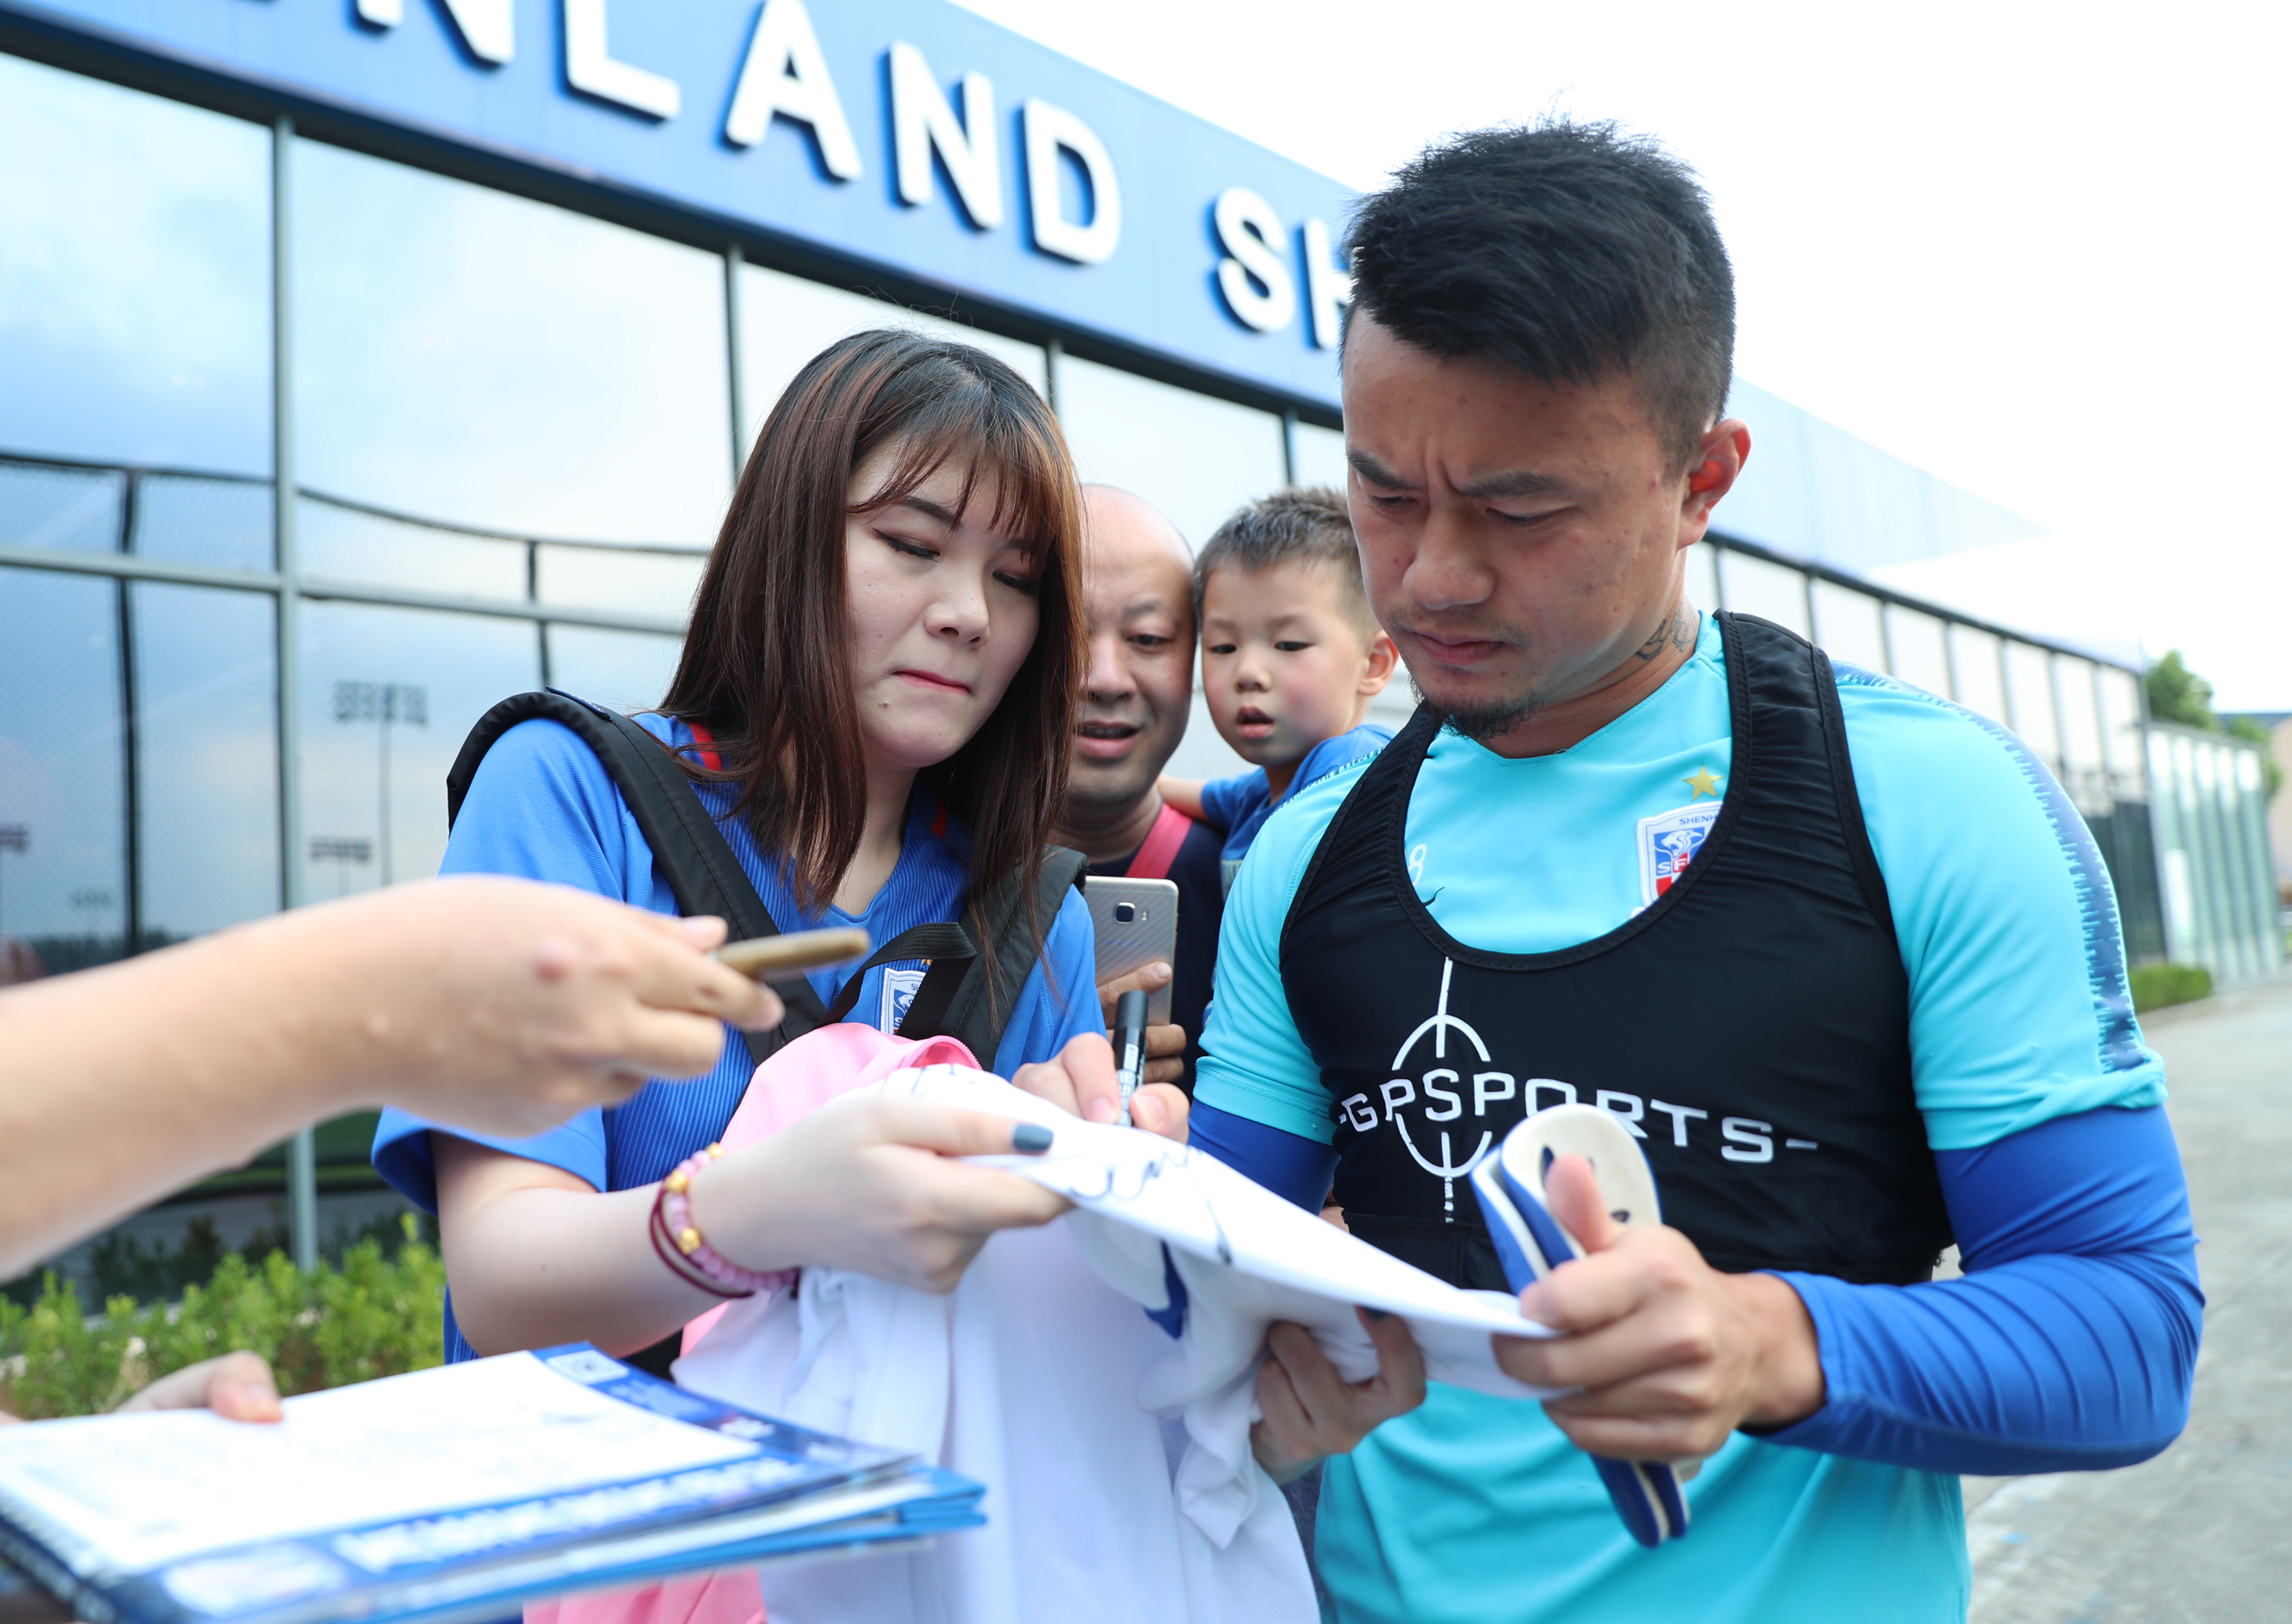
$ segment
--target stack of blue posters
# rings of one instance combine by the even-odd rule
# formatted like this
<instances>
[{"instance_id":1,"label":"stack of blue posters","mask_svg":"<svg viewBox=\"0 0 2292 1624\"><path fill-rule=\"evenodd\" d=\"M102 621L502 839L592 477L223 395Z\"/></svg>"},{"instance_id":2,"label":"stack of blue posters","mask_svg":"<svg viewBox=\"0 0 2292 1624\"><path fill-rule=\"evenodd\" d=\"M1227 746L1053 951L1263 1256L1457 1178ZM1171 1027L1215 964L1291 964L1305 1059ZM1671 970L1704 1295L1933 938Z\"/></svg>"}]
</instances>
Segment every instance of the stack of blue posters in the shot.
<instances>
[{"instance_id":1,"label":"stack of blue posters","mask_svg":"<svg viewBox=\"0 0 2292 1624\"><path fill-rule=\"evenodd\" d=\"M513 1616L525 1601L718 1568L914 1542L980 1524L981 1485L887 1450L819 1434L697 1396L579 1345L454 1365L289 1399L278 1426L239 1425L199 1411L66 1419L0 1428L0 1553L88 1624L456 1624Z\"/></svg>"}]
</instances>

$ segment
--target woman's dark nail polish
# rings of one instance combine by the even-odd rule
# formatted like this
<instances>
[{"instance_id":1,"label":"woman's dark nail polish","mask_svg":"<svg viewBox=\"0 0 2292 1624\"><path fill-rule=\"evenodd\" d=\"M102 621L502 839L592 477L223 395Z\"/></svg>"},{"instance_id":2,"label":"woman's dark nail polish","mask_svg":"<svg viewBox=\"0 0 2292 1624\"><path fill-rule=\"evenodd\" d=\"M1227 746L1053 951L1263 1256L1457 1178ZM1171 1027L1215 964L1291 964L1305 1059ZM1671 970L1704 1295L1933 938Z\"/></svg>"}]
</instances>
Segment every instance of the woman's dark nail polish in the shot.
<instances>
[{"instance_id":1,"label":"woman's dark nail polish","mask_svg":"<svg viewBox=\"0 0 2292 1624\"><path fill-rule=\"evenodd\" d=\"M1013 1151L1017 1154L1032 1155L1045 1153L1052 1146L1054 1138L1053 1130L1045 1125L1022 1122L1013 1128L1012 1138Z\"/></svg>"},{"instance_id":2,"label":"woman's dark nail polish","mask_svg":"<svg viewBox=\"0 0 2292 1624\"><path fill-rule=\"evenodd\" d=\"M1388 1312L1373 1307L1364 1306L1363 1311L1371 1320L1381 1322L1391 1316Z\"/></svg>"}]
</instances>

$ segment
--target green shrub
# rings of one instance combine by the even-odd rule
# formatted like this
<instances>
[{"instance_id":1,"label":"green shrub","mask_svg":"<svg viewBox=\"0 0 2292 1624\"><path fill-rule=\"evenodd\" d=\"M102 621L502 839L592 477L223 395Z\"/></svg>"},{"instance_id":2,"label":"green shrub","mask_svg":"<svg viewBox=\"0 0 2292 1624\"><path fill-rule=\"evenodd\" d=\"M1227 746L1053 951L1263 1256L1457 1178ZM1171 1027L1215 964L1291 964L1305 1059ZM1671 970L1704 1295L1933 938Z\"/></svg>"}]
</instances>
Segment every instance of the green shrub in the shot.
<instances>
[{"instance_id":1,"label":"green shrub","mask_svg":"<svg viewBox=\"0 0 2292 1624\"><path fill-rule=\"evenodd\" d=\"M257 1264L273 1251L287 1250L291 1242L283 1219L266 1226L234 1247L222 1242L213 1216L204 1212L190 1218L179 1240L143 1241L116 1232L98 1239L93 1245L86 1271L85 1295L105 1300L125 1294L143 1301L172 1301L182 1298L187 1287L208 1282L227 1253L236 1250ZM403 1230L404 1213L377 1214L358 1224L337 1223L321 1242L320 1256L339 1262L361 1241L376 1241L390 1258L409 1239L435 1243L435 1219L416 1213L418 1233ZM27 1308L37 1299L43 1282L36 1274L0 1287L0 1291Z\"/></svg>"},{"instance_id":2,"label":"green shrub","mask_svg":"<svg viewBox=\"0 0 2292 1624\"><path fill-rule=\"evenodd\" d=\"M2136 1012L2196 1001L2210 995L2214 989L2211 973L2201 966L2160 962L2136 967L2130 971L2129 979Z\"/></svg>"},{"instance_id":3,"label":"green shrub","mask_svg":"<svg viewBox=\"0 0 2292 1624\"><path fill-rule=\"evenodd\" d=\"M441 1359L443 1266L435 1250L420 1241L414 1216L407 1215L394 1257L372 1237L348 1248L341 1261L304 1274L277 1250L257 1264L235 1252L224 1255L206 1285L187 1287L180 1303L140 1306L133 1296L112 1296L99 1314L84 1311L76 1286L48 1275L28 1309L0 1298L0 1407L29 1419L92 1413L109 1409L149 1381L186 1365L236 1349L251 1349L270 1361L284 1395L335 1387L438 1364Z\"/></svg>"}]
</instances>

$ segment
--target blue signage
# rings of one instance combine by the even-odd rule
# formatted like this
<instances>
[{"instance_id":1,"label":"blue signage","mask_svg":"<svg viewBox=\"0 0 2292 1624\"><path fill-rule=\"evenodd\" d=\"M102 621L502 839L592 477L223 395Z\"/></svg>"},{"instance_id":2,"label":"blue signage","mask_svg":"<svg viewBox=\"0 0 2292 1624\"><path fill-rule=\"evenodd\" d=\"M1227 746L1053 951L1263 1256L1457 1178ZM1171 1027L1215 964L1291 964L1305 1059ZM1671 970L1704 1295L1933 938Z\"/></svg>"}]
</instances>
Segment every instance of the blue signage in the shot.
<instances>
[{"instance_id":1,"label":"blue signage","mask_svg":"<svg viewBox=\"0 0 2292 1624\"><path fill-rule=\"evenodd\" d=\"M1334 246L1352 195L1345 187L940 0L0 0L0 10L205 68L310 102L344 109L659 199L690 213L791 237L970 297L1092 333L1306 403L1336 406L1336 326L1349 285Z\"/></svg>"}]
</instances>

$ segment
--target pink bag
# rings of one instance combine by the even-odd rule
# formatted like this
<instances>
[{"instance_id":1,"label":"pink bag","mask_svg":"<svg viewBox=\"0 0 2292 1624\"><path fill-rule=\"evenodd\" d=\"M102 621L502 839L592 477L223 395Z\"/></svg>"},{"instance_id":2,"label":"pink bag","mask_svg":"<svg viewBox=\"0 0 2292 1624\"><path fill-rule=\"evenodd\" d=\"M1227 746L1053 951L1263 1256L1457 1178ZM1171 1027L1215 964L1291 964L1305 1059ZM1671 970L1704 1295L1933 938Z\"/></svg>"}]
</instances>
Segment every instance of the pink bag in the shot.
<instances>
[{"instance_id":1,"label":"pink bag","mask_svg":"<svg viewBox=\"0 0 2292 1624\"><path fill-rule=\"evenodd\" d=\"M975 1068L978 1064L965 1045L952 1038L905 1039L849 1021L819 1028L780 1049L757 1070L721 1141L727 1152L759 1141L788 1128L823 1104L841 1095L879 1081L895 1072L943 1063ZM689 1355L725 1313L721 1306L701 1314L684 1328L682 1351ZM650 1620L627 1620L625 1624L650 1624Z\"/></svg>"},{"instance_id":2,"label":"pink bag","mask_svg":"<svg viewBox=\"0 0 2292 1624\"><path fill-rule=\"evenodd\" d=\"M526 1604L525 1624L765 1624L760 1586L753 1567L682 1577L659 1583L618 1590L595 1592Z\"/></svg>"},{"instance_id":3,"label":"pink bag","mask_svg":"<svg viewBox=\"0 0 2292 1624\"><path fill-rule=\"evenodd\" d=\"M721 1141L728 1151L762 1140L791 1126L820 1105L902 1070L945 1063L975 1068L978 1063L965 1045L952 1038L903 1039L854 1022L824 1026L786 1046L758 1068ZM524 1624L766 1624L761 1591L755 1570L746 1566L614 1590L597 1591L526 1605ZM689 1354L725 1312L721 1305L698 1316L683 1329L682 1351Z\"/></svg>"}]
</instances>

